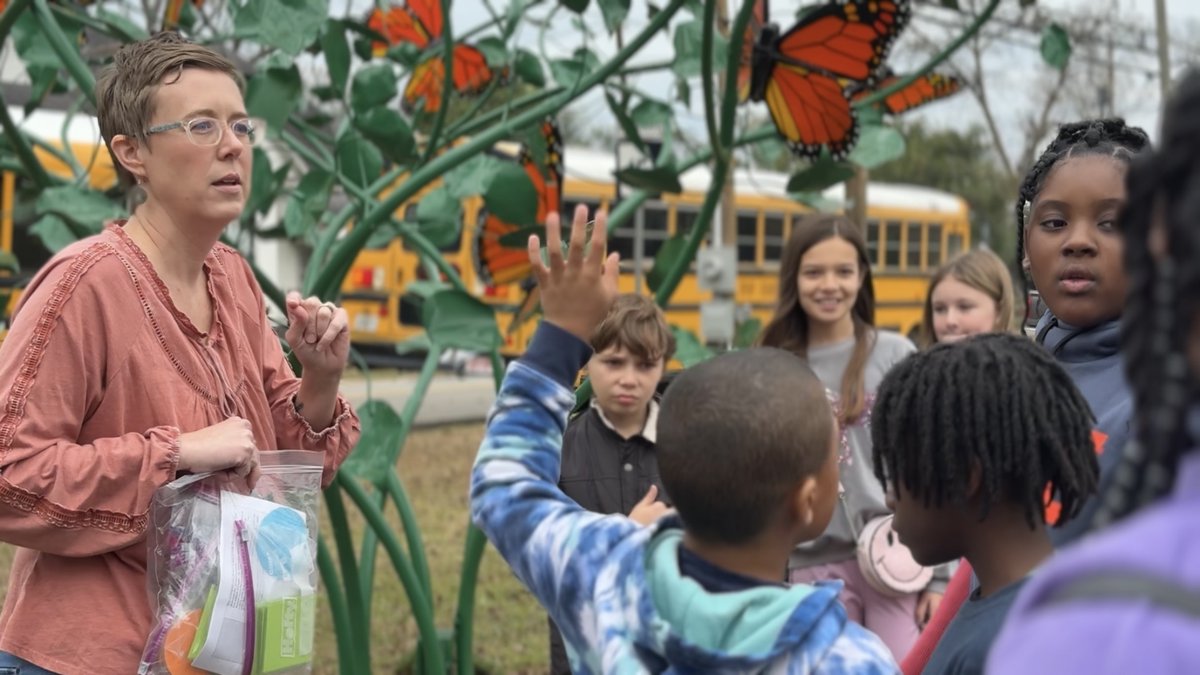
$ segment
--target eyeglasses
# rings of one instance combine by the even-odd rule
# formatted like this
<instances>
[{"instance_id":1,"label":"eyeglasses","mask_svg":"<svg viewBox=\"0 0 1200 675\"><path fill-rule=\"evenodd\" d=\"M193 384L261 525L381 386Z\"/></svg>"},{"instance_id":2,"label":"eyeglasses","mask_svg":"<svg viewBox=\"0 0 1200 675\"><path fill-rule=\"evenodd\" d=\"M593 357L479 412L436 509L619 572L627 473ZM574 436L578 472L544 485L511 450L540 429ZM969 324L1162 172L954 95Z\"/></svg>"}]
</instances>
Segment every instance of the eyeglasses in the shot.
<instances>
[{"instance_id":1,"label":"eyeglasses","mask_svg":"<svg viewBox=\"0 0 1200 675\"><path fill-rule=\"evenodd\" d=\"M196 117L186 120L164 124L149 128L145 133L149 135L166 132L176 129L182 129L192 143L198 146L215 146L222 140L224 128L228 126L238 140L248 146L256 146L264 136L265 126L263 120L248 118L235 119L226 125L215 119L207 117Z\"/></svg>"}]
</instances>

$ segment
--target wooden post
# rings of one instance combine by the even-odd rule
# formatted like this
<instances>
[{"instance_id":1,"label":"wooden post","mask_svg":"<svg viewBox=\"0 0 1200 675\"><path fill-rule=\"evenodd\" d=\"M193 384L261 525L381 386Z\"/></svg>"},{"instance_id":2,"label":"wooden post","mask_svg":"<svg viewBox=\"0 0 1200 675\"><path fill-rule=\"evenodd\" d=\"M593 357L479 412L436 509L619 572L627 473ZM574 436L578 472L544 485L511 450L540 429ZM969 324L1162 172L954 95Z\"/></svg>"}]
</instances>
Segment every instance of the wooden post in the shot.
<instances>
[{"instance_id":1,"label":"wooden post","mask_svg":"<svg viewBox=\"0 0 1200 675\"><path fill-rule=\"evenodd\" d=\"M867 185L869 178L868 170L860 166L855 166L855 175L847 180L845 186L845 195L848 205L846 216L857 225L865 237L866 235Z\"/></svg>"}]
</instances>

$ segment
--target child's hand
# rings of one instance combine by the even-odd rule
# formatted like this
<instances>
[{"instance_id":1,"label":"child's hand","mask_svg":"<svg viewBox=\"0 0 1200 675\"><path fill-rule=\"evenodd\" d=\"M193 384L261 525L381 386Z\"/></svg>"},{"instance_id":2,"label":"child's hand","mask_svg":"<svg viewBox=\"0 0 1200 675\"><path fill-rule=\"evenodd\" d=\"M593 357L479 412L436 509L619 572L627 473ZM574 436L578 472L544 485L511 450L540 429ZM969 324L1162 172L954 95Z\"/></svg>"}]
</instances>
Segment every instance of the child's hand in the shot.
<instances>
[{"instance_id":1,"label":"child's hand","mask_svg":"<svg viewBox=\"0 0 1200 675\"><path fill-rule=\"evenodd\" d=\"M925 591L920 594L916 610L916 619L919 627L923 629L936 613L944 594L930 591Z\"/></svg>"},{"instance_id":2,"label":"child's hand","mask_svg":"<svg viewBox=\"0 0 1200 675\"><path fill-rule=\"evenodd\" d=\"M631 511L628 516L632 520L643 526L649 525L657 521L658 519L671 510L667 505L662 502L656 501L658 489L656 485L651 485L647 493L643 498Z\"/></svg>"},{"instance_id":3,"label":"child's hand","mask_svg":"<svg viewBox=\"0 0 1200 675\"><path fill-rule=\"evenodd\" d=\"M530 237L528 245L529 258L539 287L545 320L585 341L589 340L594 329L606 316L617 295L618 254L614 253L604 258L607 213L597 212L594 231L589 249L585 255L585 231L588 218L586 206L580 205L575 212L567 254L564 261L561 240L561 224L557 212L548 216L546 224L548 268L542 261L540 242L535 234Z\"/></svg>"}]
</instances>

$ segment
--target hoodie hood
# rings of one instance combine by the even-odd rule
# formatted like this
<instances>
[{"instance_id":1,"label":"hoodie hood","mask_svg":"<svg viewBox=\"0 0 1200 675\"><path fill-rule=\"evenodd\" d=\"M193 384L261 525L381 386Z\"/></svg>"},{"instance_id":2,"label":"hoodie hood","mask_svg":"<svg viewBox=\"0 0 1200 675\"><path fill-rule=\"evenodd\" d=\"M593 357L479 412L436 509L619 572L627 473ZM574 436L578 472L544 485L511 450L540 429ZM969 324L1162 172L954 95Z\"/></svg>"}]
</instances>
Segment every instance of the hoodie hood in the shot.
<instances>
[{"instance_id":1,"label":"hoodie hood","mask_svg":"<svg viewBox=\"0 0 1200 675\"><path fill-rule=\"evenodd\" d=\"M1037 323L1037 341L1052 353L1059 362L1068 363L1090 362L1119 355L1120 345L1120 320L1116 319L1087 328L1078 328L1063 322L1047 311Z\"/></svg>"},{"instance_id":2,"label":"hoodie hood","mask_svg":"<svg viewBox=\"0 0 1200 675\"><path fill-rule=\"evenodd\" d=\"M788 587L770 585L734 592L710 593L694 580L681 575L677 558L684 535L677 523L663 523L647 547L645 561L647 582L656 616L645 624L650 639L671 664L679 668L706 671L747 668L768 662L783 654L801 651L818 663L838 638L847 619L837 599L842 583L836 582L815 586L799 585Z\"/></svg>"}]
</instances>

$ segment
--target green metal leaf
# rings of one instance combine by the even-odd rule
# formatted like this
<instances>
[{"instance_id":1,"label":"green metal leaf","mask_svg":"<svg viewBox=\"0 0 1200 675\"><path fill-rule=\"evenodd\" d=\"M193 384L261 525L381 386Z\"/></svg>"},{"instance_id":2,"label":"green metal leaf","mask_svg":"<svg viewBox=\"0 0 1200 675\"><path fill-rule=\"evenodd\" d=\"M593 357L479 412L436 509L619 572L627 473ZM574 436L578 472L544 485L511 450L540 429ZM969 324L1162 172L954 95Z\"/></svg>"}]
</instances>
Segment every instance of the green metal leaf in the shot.
<instances>
[{"instance_id":1,"label":"green metal leaf","mask_svg":"<svg viewBox=\"0 0 1200 675\"><path fill-rule=\"evenodd\" d=\"M297 107L301 99L303 87L300 73L296 64L292 63L281 67L266 66L248 80L246 102L250 114L266 119L268 133L277 133L284 128L288 117Z\"/></svg>"},{"instance_id":2,"label":"green metal leaf","mask_svg":"<svg viewBox=\"0 0 1200 675\"><path fill-rule=\"evenodd\" d=\"M454 243L460 236L461 214L462 204L460 198L455 197L447 187L443 185L423 196L417 205L416 216L419 231L431 241L435 247L443 247Z\"/></svg>"},{"instance_id":3,"label":"green metal leaf","mask_svg":"<svg viewBox=\"0 0 1200 675\"><path fill-rule=\"evenodd\" d=\"M450 348L481 352L489 352L498 348L502 339L497 327L493 308L468 294L455 289L437 291L425 301L422 308L422 320L431 342L441 349Z\"/></svg>"},{"instance_id":4,"label":"green metal leaf","mask_svg":"<svg viewBox=\"0 0 1200 675\"><path fill-rule=\"evenodd\" d=\"M647 155L647 149L645 144L636 125L631 118L628 113L625 106L620 103L606 90L604 95L609 107L621 128L624 133L626 139L635 145L643 155Z\"/></svg>"},{"instance_id":5,"label":"green metal leaf","mask_svg":"<svg viewBox=\"0 0 1200 675\"><path fill-rule=\"evenodd\" d=\"M714 352L703 345L695 334L688 330L671 324L671 330L676 340L676 347L675 358L687 368L709 359L715 356Z\"/></svg>"},{"instance_id":6,"label":"green metal leaf","mask_svg":"<svg viewBox=\"0 0 1200 675\"><path fill-rule=\"evenodd\" d=\"M12 39L17 52L25 66L33 90L31 98L39 100L56 84L61 63L42 31L40 24L33 11L24 11L17 19L12 28ZM77 42L79 30L77 26L70 27L66 24L60 24L64 31L68 31L68 38L73 43Z\"/></svg>"},{"instance_id":7,"label":"green metal leaf","mask_svg":"<svg viewBox=\"0 0 1200 675\"><path fill-rule=\"evenodd\" d=\"M292 56L297 55L316 40L324 22L329 15L329 0L248 0L244 5L230 4L235 7L234 22L235 35L243 37L255 37L263 44Z\"/></svg>"},{"instance_id":8,"label":"green metal leaf","mask_svg":"<svg viewBox=\"0 0 1200 675\"><path fill-rule=\"evenodd\" d=\"M411 159L415 146L414 136L407 120L396 110L384 107L375 107L360 115L354 116L353 123L360 132L379 147L385 156L392 161L401 165Z\"/></svg>"},{"instance_id":9,"label":"green metal leaf","mask_svg":"<svg viewBox=\"0 0 1200 675\"><path fill-rule=\"evenodd\" d=\"M365 188L375 181L381 175L383 168L383 157L379 149L373 144L358 134L352 131L347 131L338 138L335 151L336 164L339 172L358 186Z\"/></svg>"},{"instance_id":10,"label":"green metal leaf","mask_svg":"<svg viewBox=\"0 0 1200 675\"><path fill-rule=\"evenodd\" d=\"M506 41L511 38L523 18L526 5L525 0L511 0L508 5L504 26L502 30L502 38Z\"/></svg>"},{"instance_id":11,"label":"green metal leaf","mask_svg":"<svg viewBox=\"0 0 1200 675\"><path fill-rule=\"evenodd\" d=\"M676 170L668 167L656 167L651 169L633 168L623 169L616 172L616 179L632 187L654 193L670 193L674 194L682 192L682 187Z\"/></svg>"},{"instance_id":12,"label":"green metal leaf","mask_svg":"<svg viewBox=\"0 0 1200 675\"><path fill-rule=\"evenodd\" d=\"M598 0L601 11L606 27L610 32L615 31L621 26L628 14L630 9L630 0Z\"/></svg>"},{"instance_id":13,"label":"green metal leaf","mask_svg":"<svg viewBox=\"0 0 1200 675\"><path fill-rule=\"evenodd\" d=\"M72 186L62 186L44 189L38 197L35 207L38 215L54 214L69 221L76 226L75 231L78 236L99 232L107 221L121 217L125 212L124 208L101 193L93 190Z\"/></svg>"},{"instance_id":14,"label":"green metal leaf","mask_svg":"<svg viewBox=\"0 0 1200 675\"><path fill-rule=\"evenodd\" d=\"M20 263L16 256L11 251L0 251L0 270L6 271L12 274L20 273Z\"/></svg>"},{"instance_id":15,"label":"green metal leaf","mask_svg":"<svg viewBox=\"0 0 1200 675\"><path fill-rule=\"evenodd\" d=\"M844 162L836 162L823 155L819 160L808 167L798 171L790 177L786 188L789 193L818 192L831 186L845 181L855 174L854 166Z\"/></svg>"},{"instance_id":16,"label":"green metal leaf","mask_svg":"<svg viewBox=\"0 0 1200 675\"><path fill-rule=\"evenodd\" d=\"M284 221L285 228L290 237L297 238L304 236L314 227L321 214L327 207L334 179L333 173L316 168L310 168L293 191L285 212Z\"/></svg>"},{"instance_id":17,"label":"green metal leaf","mask_svg":"<svg viewBox=\"0 0 1200 675\"><path fill-rule=\"evenodd\" d=\"M45 247L54 254L62 249L78 240L75 233L62 218L52 214L48 214L42 217L31 226L29 231L40 239Z\"/></svg>"},{"instance_id":18,"label":"green metal leaf","mask_svg":"<svg viewBox=\"0 0 1200 675\"><path fill-rule=\"evenodd\" d=\"M561 0L562 5L575 12L578 14L583 14L589 4L589 0Z\"/></svg>"},{"instance_id":19,"label":"green metal leaf","mask_svg":"<svg viewBox=\"0 0 1200 675\"><path fill-rule=\"evenodd\" d=\"M397 95L397 79L392 66L385 64L378 64L364 67L357 71L352 78L351 89L351 107L356 115L365 114L373 108L384 105Z\"/></svg>"},{"instance_id":20,"label":"green metal leaf","mask_svg":"<svg viewBox=\"0 0 1200 675\"><path fill-rule=\"evenodd\" d=\"M683 104L688 110L691 110L691 88L687 80L683 78L676 78L676 101Z\"/></svg>"},{"instance_id":21,"label":"green metal leaf","mask_svg":"<svg viewBox=\"0 0 1200 675\"><path fill-rule=\"evenodd\" d=\"M347 38L344 24L340 21L335 19L328 19L321 40L321 48L324 54L332 89L338 92L338 99L342 96L348 81L351 56L349 42Z\"/></svg>"},{"instance_id":22,"label":"green metal leaf","mask_svg":"<svg viewBox=\"0 0 1200 675\"><path fill-rule=\"evenodd\" d=\"M733 344L736 349L746 349L754 346L762 327L762 323L757 317L751 317L746 320L738 323L735 329L735 333Z\"/></svg>"},{"instance_id":23,"label":"green metal leaf","mask_svg":"<svg viewBox=\"0 0 1200 675\"><path fill-rule=\"evenodd\" d=\"M672 65L674 72L682 78L694 77L702 74L702 41L703 23L699 19L678 25L672 37L675 49L675 58ZM714 68L723 69L727 60L728 48L728 41L719 34L714 34Z\"/></svg>"},{"instance_id":24,"label":"green metal leaf","mask_svg":"<svg viewBox=\"0 0 1200 675\"><path fill-rule=\"evenodd\" d=\"M392 220L380 224L372 233L364 245L364 249L380 249L388 245L392 240L401 236L399 230Z\"/></svg>"},{"instance_id":25,"label":"green metal leaf","mask_svg":"<svg viewBox=\"0 0 1200 675\"><path fill-rule=\"evenodd\" d=\"M676 234L664 242L655 256L653 265L646 277L647 284L652 292L656 292L677 260L686 252L686 237L681 234Z\"/></svg>"},{"instance_id":26,"label":"green metal leaf","mask_svg":"<svg viewBox=\"0 0 1200 675\"><path fill-rule=\"evenodd\" d=\"M1061 71L1066 67L1072 52L1070 41L1067 31L1058 23L1051 23L1045 27L1042 33L1040 44L1040 51L1045 62L1052 67Z\"/></svg>"},{"instance_id":27,"label":"green metal leaf","mask_svg":"<svg viewBox=\"0 0 1200 675\"><path fill-rule=\"evenodd\" d=\"M545 75L543 67L537 56L526 50L521 49L517 51L515 62L515 71L518 77L530 84L537 87L544 87L546 83Z\"/></svg>"},{"instance_id":28,"label":"green metal leaf","mask_svg":"<svg viewBox=\"0 0 1200 675\"><path fill-rule=\"evenodd\" d=\"M107 25L113 32L118 37L127 42L131 42L146 39L149 35L143 27L136 24L125 17L105 9L99 9L96 16Z\"/></svg>"},{"instance_id":29,"label":"green metal leaf","mask_svg":"<svg viewBox=\"0 0 1200 675\"><path fill-rule=\"evenodd\" d=\"M644 129L657 126L666 126L673 121L673 113L671 107L666 103L648 98L643 98L633 109L630 114L632 120L639 128Z\"/></svg>"},{"instance_id":30,"label":"green metal leaf","mask_svg":"<svg viewBox=\"0 0 1200 675\"><path fill-rule=\"evenodd\" d=\"M251 216L256 213L264 213L270 206L277 191L273 173L267 153L262 147L255 147L253 151L252 170L250 193L243 212L245 216Z\"/></svg>"},{"instance_id":31,"label":"green metal leaf","mask_svg":"<svg viewBox=\"0 0 1200 675\"><path fill-rule=\"evenodd\" d=\"M389 472L393 470L401 452L406 435L402 418L388 402L378 399L371 399L355 407L361 426L361 435L354 449L341 465L340 471L379 487L383 485Z\"/></svg>"},{"instance_id":32,"label":"green metal leaf","mask_svg":"<svg viewBox=\"0 0 1200 675\"><path fill-rule=\"evenodd\" d=\"M519 226L536 225L538 198L536 189L525 170L517 164L504 164L492 177L483 196L486 208L497 217L506 222Z\"/></svg>"},{"instance_id":33,"label":"green metal leaf","mask_svg":"<svg viewBox=\"0 0 1200 675\"><path fill-rule=\"evenodd\" d=\"M422 55L421 49L414 44L407 42L389 47L386 53L386 58L405 67L406 69L411 70L420 62Z\"/></svg>"},{"instance_id":34,"label":"green metal leaf","mask_svg":"<svg viewBox=\"0 0 1200 675\"><path fill-rule=\"evenodd\" d=\"M471 196L484 194L490 184L491 177L499 171L501 167L509 163L499 158L489 155L477 155L459 165L447 173L444 183L453 197L461 199Z\"/></svg>"},{"instance_id":35,"label":"green metal leaf","mask_svg":"<svg viewBox=\"0 0 1200 675\"><path fill-rule=\"evenodd\" d=\"M550 61L549 65L552 77L558 85L568 88L573 88L577 83L581 81L584 75L583 64L577 59L572 58L570 59L559 59Z\"/></svg>"},{"instance_id":36,"label":"green metal leaf","mask_svg":"<svg viewBox=\"0 0 1200 675\"><path fill-rule=\"evenodd\" d=\"M940 0L940 3L943 7L957 11L960 11L958 0ZM1031 2L1033 0L1028 0Z\"/></svg>"},{"instance_id":37,"label":"green metal leaf","mask_svg":"<svg viewBox=\"0 0 1200 675\"><path fill-rule=\"evenodd\" d=\"M478 41L475 45L485 56L489 66L493 68L498 68L503 66L508 63L509 57L508 50L503 40L496 36L488 36Z\"/></svg>"},{"instance_id":38,"label":"green metal leaf","mask_svg":"<svg viewBox=\"0 0 1200 675\"><path fill-rule=\"evenodd\" d=\"M873 169L896 159L904 155L906 148L904 137L900 132L890 126L864 126L861 130L858 140L848 158L849 162L868 169Z\"/></svg>"}]
</instances>

